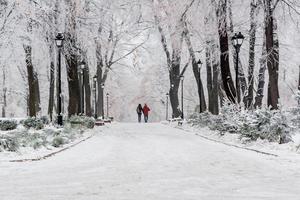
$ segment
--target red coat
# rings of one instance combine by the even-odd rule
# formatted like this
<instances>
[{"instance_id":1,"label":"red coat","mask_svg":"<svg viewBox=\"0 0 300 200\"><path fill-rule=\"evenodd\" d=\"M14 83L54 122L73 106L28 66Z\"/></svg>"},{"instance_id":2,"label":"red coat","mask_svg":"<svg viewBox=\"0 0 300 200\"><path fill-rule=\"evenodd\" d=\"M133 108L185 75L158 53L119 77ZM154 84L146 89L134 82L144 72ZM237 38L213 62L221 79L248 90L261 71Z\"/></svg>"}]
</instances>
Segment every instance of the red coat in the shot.
<instances>
[{"instance_id":1,"label":"red coat","mask_svg":"<svg viewBox=\"0 0 300 200\"><path fill-rule=\"evenodd\" d=\"M149 107L145 105L143 108L143 111L144 115L148 116L150 109Z\"/></svg>"}]
</instances>

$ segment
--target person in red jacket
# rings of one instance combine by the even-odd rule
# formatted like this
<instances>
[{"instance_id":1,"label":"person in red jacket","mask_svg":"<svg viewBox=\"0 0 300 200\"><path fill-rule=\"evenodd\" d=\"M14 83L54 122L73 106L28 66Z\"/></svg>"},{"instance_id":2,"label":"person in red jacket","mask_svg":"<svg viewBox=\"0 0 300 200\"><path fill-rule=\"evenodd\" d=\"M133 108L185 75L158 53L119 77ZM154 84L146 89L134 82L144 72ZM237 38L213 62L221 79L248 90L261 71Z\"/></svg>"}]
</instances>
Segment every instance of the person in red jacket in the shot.
<instances>
[{"instance_id":1,"label":"person in red jacket","mask_svg":"<svg viewBox=\"0 0 300 200\"><path fill-rule=\"evenodd\" d=\"M144 104L143 111L145 123L149 122L148 121L148 119L150 108L146 105L148 104Z\"/></svg>"}]
</instances>

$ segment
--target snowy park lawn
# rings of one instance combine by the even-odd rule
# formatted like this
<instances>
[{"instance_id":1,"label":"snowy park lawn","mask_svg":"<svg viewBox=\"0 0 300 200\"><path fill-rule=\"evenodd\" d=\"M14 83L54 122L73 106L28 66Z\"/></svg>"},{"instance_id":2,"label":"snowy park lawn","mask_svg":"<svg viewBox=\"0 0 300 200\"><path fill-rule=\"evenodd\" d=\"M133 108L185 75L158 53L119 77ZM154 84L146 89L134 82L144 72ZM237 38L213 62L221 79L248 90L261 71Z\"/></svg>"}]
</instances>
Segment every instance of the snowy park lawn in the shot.
<instances>
[{"instance_id":1,"label":"snowy park lawn","mask_svg":"<svg viewBox=\"0 0 300 200\"><path fill-rule=\"evenodd\" d=\"M95 132L93 130L84 128L77 128L79 129L71 128L69 124L63 128L58 128L51 125L46 125L43 129L39 130L31 129L26 129L23 125L18 125L17 129L9 131L0 131L0 142L7 143L7 140L13 140L13 144L10 143L9 145L14 145L17 147L9 147L13 149L16 148L16 150L14 151L2 148L0 148L0 161L25 160L36 159L40 159L48 155L53 153L58 152L92 136Z\"/></svg>"},{"instance_id":2,"label":"snowy park lawn","mask_svg":"<svg viewBox=\"0 0 300 200\"><path fill-rule=\"evenodd\" d=\"M242 148L252 149L255 150L263 152L261 153L266 153L273 154L277 156L285 156L283 157L289 156L300 159L300 134L298 130L292 134L292 141L284 144L279 144L276 142L270 142L266 140L258 139L254 141L248 140L245 138L241 138L241 135L237 133L227 133L229 132L221 133L218 131L214 131L209 129L208 127L194 126L190 124L185 121L182 125L178 125L178 122L173 122L169 123L164 121L163 124L169 125L175 128L178 128L184 130L188 133L194 134L200 137L206 138L213 141L230 145L236 146Z\"/></svg>"}]
</instances>

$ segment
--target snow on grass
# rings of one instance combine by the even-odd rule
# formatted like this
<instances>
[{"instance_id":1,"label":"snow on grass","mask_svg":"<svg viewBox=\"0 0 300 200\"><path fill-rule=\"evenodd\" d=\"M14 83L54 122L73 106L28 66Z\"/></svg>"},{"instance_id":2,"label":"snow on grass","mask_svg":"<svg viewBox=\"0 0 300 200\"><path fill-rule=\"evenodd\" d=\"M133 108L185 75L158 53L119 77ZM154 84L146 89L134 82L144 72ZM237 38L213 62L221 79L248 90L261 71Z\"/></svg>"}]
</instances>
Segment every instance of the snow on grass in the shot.
<instances>
[{"instance_id":1,"label":"snow on grass","mask_svg":"<svg viewBox=\"0 0 300 200\"><path fill-rule=\"evenodd\" d=\"M198 126L192 125L184 121L183 125L178 125L178 122L174 122L168 123L164 122L164 124L169 124L170 126L184 130L192 134L195 134L201 137L207 138L217 142L224 143L230 145L237 146L242 148L253 149L253 150L276 155L293 159L296 159L300 161L300 136L299 132L295 132L292 136L292 140L290 142L283 144L279 144L276 142L270 142L266 140L263 140L259 138L256 140L249 140L245 138L241 138L239 133L218 132L220 131L211 130L207 127Z\"/></svg>"},{"instance_id":2,"label":"snow on grass","mask_svg":"<svg viewBox=\"0 0 300 200\"><path fill-rule=\"evenodd\" d=\"M82 128L72 128L69 124L62 128L58 128L54 126L50 125L45 126L43 129L39 130L32 129L28 129L21 125L19 125L17 129L10 131L0 131L0 141L4 142L8 140L13 140L15 147L11 149L4 148L0 146L0 161L18 160L29 159L37 159L45 156L54 152L59 151L72 145L88 138L92 136L95 132L94 130L81 127ZM98 133L100 131L98 127Z\"/></svg>"}]
</instances>

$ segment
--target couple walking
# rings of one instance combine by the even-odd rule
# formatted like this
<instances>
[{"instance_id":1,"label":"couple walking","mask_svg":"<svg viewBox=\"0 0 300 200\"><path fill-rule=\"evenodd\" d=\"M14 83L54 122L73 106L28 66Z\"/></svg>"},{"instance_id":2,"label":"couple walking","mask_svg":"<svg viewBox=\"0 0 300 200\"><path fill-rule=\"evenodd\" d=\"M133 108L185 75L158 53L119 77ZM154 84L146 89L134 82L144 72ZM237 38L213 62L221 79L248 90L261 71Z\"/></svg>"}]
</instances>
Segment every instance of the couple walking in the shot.
<instances>
[{"instance_id":1,"label":"couple walking","mask_svg":"<svg viewBox=\"0 0 300 200\"><path fill-rule=\"evenodd\" d=\"M139 104L136 110L136 111L138 115L138 120L139 124L141 121L141 117L142 113L144 116L144 120L146 124L148 121L148 117L150 109L147 105L148 104L144 104L144 106L143 108L141 104Z\"/></svg>"}]
</instances>

